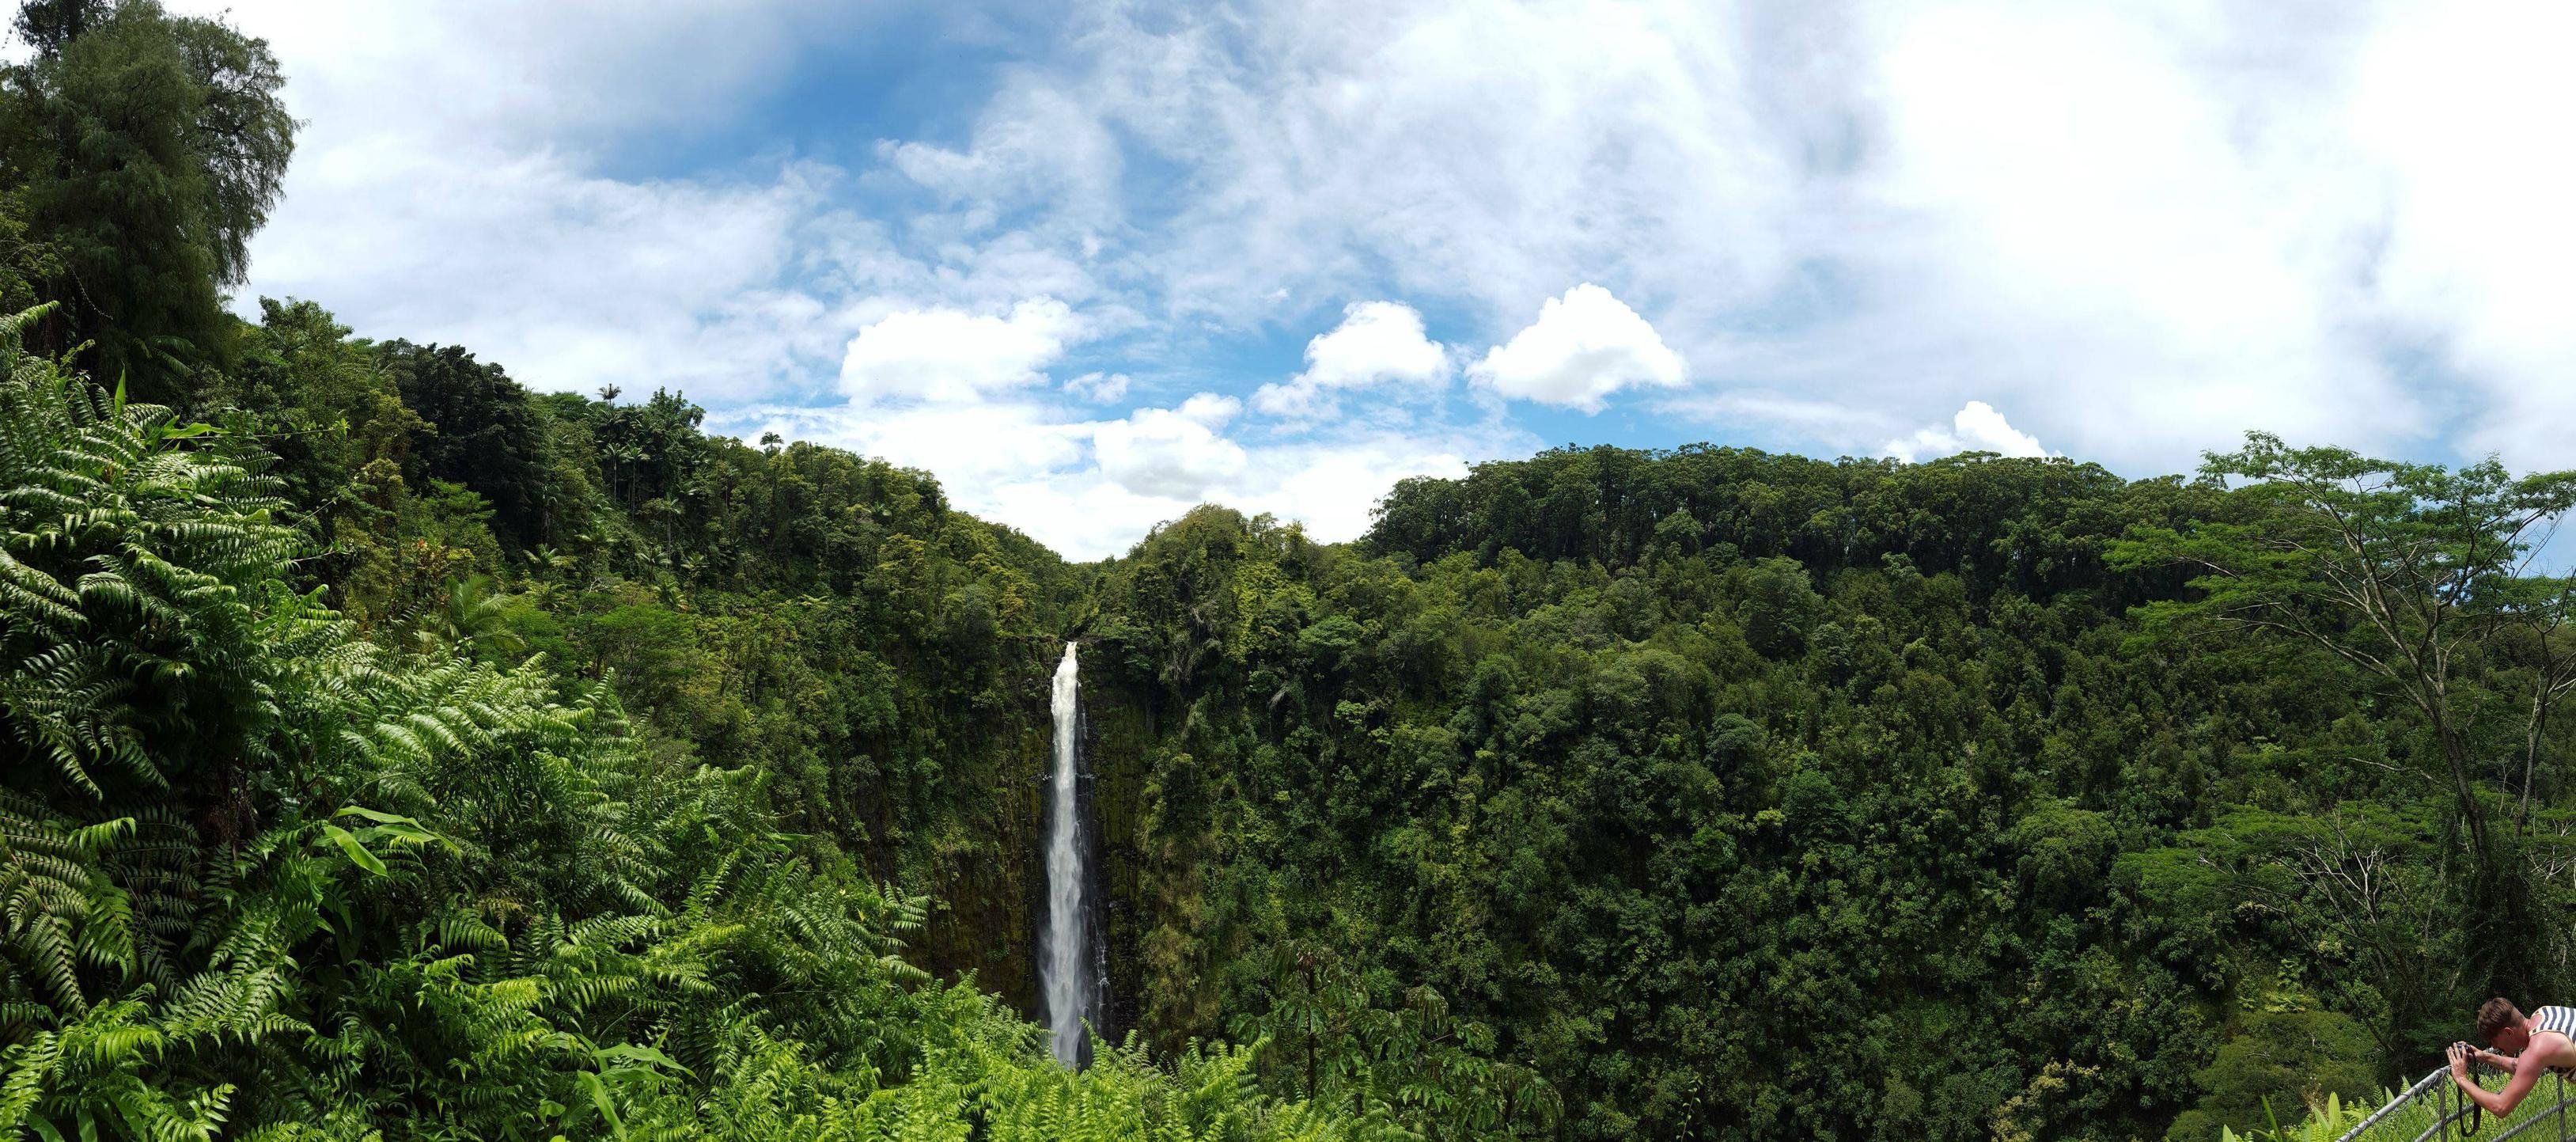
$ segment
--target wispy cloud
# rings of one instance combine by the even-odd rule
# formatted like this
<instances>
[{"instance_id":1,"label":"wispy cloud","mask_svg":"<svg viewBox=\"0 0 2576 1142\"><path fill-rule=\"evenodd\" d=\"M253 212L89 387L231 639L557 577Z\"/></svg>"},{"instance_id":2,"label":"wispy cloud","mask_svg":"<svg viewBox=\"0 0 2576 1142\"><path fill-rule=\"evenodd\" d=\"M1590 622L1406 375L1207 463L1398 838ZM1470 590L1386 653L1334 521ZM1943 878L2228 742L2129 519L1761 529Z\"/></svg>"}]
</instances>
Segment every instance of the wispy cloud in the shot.
<instances>
[{"instance_id":1,"label":"wispy cloud","mask_svg":"<svg viewBox=\"0 0 2576 1142\"><path fill-rule=\"evenodd\" d=\"M857 401L904 397L949 401L974 400L998 390L1035 384L1045 379L1044 370L1062 356L1068 344L1082 336L1082 324L1065 303L1048 297L1017 302L1006 314L976 314L953 308L897 311L864 327L847 343L840 369L841 387Z\"/></svg>"},{"instance_id":2,"label":"wispy cloud","mask_svg":"<svg viewBox=\"0 0 2576 1142\"><path fill-rule=\"evenodd\" d=\"M1197 494L1354 521L1329 497L1532 444L1528 423L1619 440L1617 408L1650 409L1656 430L1838 453L2047 446L2137 472L2178 469L2248 426L2414 454L2500 449L2517 465L2576 463L2560 424L2576 410L2576 340L2556 281L2576 252L2571 160L2544 144L2576 85L2549 53L2576 30L2563 7L2495 1L2262 6L1933 0L1874 6L1357 0L1317 4L1077 5L1023 35L1003 8L848 9L782 2L723 12L286 5L234 13L279 46L307 132L282 211L254 249L253 290L316 297L370 334L464 342L542 387L681 386L734 425L775 424L931 466L971 505L1088 552L1109 549ZM831 101L763 102L835 68L835 45L872 43L899 19L943 74L983 78L858 132ZM641 172L625 156L714 137L726 159Z\"/></svg>"}]
</instances>

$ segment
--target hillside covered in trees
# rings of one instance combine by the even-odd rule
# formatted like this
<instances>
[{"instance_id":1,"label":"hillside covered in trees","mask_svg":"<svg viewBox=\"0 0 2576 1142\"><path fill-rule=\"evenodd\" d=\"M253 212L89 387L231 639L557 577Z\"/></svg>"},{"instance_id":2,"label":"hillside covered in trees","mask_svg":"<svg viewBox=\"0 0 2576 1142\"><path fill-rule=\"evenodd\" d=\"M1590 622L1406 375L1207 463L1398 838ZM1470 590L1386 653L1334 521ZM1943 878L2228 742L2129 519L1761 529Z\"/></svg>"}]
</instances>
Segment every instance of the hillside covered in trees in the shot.
<instances>
[{"instance_id":1,"label":"hillside covered in trees","mask_svg":"<svg viewBox=\"0 0 2576 1142\"><path fill-rule=\"evenodd\" d=\"M683 393L535 393L468 347L357 338L317 300L260 300L254 322L225 308L293 149L275 62L255 39L139 1L37 0L16 23L31 52L0 91L0 534L0 1129L34 1138L668 1138L2207 1139L2355 1099L2429 1065L2487 994L2564 999L2576 887L2564 694L2576 680L2565 584L2523 564L2576 497L2576 478L2389 464L2255 436L2195 477L2133 480L2066 459L1816 460L1731 448L1565 449L1395 488L1357 543L1317 544L1294 525L1204 506L1104 564L1071 565L1018 533L956 511L930 475L810 443L712 437ZM1078 642L1105 866L1113 1049L1077 1075L1048 1058L1031 973L1049 677L1066 640Z\"/></svg>"}]
</instances>

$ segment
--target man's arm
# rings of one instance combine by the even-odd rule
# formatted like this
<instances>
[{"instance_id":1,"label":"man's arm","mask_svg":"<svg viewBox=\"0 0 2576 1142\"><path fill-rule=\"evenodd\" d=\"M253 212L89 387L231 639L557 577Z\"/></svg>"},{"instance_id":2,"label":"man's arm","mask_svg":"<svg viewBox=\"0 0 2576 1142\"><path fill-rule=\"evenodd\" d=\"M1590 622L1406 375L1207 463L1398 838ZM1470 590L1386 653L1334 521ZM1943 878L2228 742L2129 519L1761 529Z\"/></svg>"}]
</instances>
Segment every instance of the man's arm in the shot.
<instances>
[{"instance_id":1,"label":"man's arm","mask_svg":"<svg viewBox=\"0 0 2576 1142\"><path fill-rule=\"evenodd\" d=\"M2526 1049L2520 1057L2513 1060L2513 1077L2502 1090L2491 1092L2478 1085L2467 1073L2472 1052L2464 1046L2456 1045L2449 1052L2451 1077L2458 1087L2488 1113L2500 1118L2510 1113L2529 1093L2547 1070L2540 1051Z\"/></svg>"}]
</instances>

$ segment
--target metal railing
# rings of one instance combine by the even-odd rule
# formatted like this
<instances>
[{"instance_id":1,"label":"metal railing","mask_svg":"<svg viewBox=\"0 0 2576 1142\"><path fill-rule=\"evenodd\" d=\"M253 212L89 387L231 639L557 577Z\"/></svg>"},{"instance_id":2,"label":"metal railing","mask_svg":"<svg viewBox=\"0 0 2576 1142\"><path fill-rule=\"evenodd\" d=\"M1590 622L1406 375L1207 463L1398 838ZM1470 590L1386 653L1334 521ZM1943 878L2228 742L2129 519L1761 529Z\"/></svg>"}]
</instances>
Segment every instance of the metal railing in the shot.
<instances>
[{"instance_id":1,"label":"metal railing","mask_svg":"<svg viewBox=\"0 0 2576 1142\"><path fill-rule=\"evenodd\" d=\"M2428 1142L2455 1137L2466 1138L2478 1132L2484 1111L2451 1081L2449 1069L2444 1066L2424 1076L2345 1133L2337 1142L2357 1142L2404 1109L2430 1104L2433 1122L2413 1138L2413 1142ZM2570 1094L2565 1073L2553 1073L2555 1104L2489 1138L2485 1142L2507 1142L2543 1125L2554 1125L2556 1142L2571 1142L2568 1130L2571 1104L2576 1104L2576 1094Z\"/></svg>"}]
</instances>

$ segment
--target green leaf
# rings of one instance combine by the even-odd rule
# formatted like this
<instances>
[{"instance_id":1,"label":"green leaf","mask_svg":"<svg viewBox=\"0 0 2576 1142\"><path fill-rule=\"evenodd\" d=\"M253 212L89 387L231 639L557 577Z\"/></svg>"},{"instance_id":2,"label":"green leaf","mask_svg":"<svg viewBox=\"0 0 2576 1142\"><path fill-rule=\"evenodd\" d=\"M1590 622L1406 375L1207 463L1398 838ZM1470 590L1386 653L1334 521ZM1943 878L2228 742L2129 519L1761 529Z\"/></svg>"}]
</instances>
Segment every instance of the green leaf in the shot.
<instances>
[{"instance_id":1,"label":"green leaf","mask_svg":"<svg viewBox=\"0 0 2576 1142\"><path fill-rule=\"evenodd\" d=\"M415 818L383 812L358 806L349 806L336 811L334 817L356 816L384 824L404 823L416 825L420 823Z\"/></svg>"},{"instance_id":2,"label":"green leaf","mask_svg":"<svg viewBox=\"0 0 2576 1142\"><path fill-rule=\"evenodd\" d=\"M383 876L388 874L388 868L382 860L365 848L355 836L345 829L325 823L323 827L327 835L348 855L352 862L374 875Z\"/></svg>"},{"instance_id":3,"label":"green leaf","mask_svg":"<svg viewBox=\"0 0 2576 1142\"><path fill-rule=\"evenodd\" d=\"M649 1046L630 1044L621 1044L596 1051L596 1057L603 1065L640 1063L665 1067L687 1074L687 1068L664 1052Z\"/></svg>"},{"instance_id":4,"label":"green leaf","mask_svg":"<svg viewBox=\"0 0 2576 1142\"><path fill-rule=\"evenodd\" d=\"M611 1129L615 1137L623 1140L625 1132L621 1119L614 1108L604 1084L595 1072L578 1072L578 1081Z\"/></svg>"},{"instance_id":5,"label":"green leaf","mask_svg":"<svg viewBox=\"0 0 2576 1142\"><path fill-rule=\"evenodd\" d=\"M335 816L354 816L384 823L357 830L356 835L362 843L382 842L405 845L445 844L453 850L454 842L447 837L428 828L414 818L390 814L354 806L340 810Z\"/></svg>"}]
</instances>

